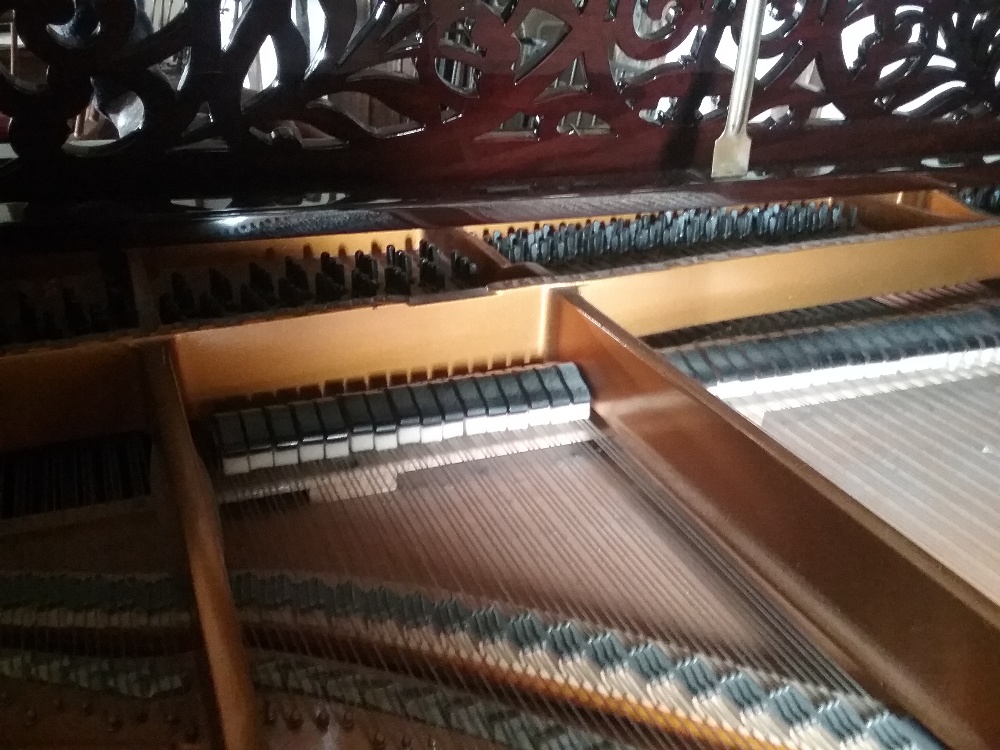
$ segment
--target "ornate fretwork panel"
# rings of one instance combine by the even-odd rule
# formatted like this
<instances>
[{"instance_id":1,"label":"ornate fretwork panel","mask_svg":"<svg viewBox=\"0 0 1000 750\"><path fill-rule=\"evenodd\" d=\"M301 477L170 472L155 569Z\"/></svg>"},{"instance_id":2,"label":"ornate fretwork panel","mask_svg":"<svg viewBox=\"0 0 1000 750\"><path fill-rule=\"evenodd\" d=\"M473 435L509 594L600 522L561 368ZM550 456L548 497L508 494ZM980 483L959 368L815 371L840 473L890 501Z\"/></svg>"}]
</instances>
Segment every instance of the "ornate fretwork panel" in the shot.
<instances>
[{"instance_id":1,"label":"ornate fretwork panel","mask_svg":"<svg viewBox=\"0 0 1000 750\"><path fill-rule=\"evenodd\" d=\"M0 178L2 196L43 194L57 184L65 192L224 192L252 174L282 186L298 179L314 184L485 178L671 170L705 166L724 117L744 3L725 0L377 0L372 7L349 0L157 0L151 9L134 0L8 0L20 41L42 72L25 79L22 63L0 75L0 110L10 117L9 140L15 157ZM771 0L752 105L755 168L810 165L823 168L871 160L987 155L996 141L1000 52L1000 8L986 0ZM260 74L265 56L274 64L273 82ZM85 123L96 118L104 124L88 136Z\"/></svg>"}]
</instances>

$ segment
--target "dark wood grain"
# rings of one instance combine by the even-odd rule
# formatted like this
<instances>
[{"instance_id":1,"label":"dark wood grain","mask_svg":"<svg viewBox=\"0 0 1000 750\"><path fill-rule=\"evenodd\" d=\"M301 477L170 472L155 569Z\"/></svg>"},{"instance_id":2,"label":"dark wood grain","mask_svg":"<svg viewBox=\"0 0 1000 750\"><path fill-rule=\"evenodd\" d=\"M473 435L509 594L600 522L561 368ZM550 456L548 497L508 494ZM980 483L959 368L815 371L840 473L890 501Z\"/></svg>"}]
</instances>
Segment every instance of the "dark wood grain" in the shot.
<instances>
[{"instance_id":1,"label":"dark wood grain","mask_svg":"<svg viewBox=\"0 0 1000 750\"><path fill-rule=\"evenodd\" d=\"M721 131L732 75L716 56L719 44L738 34L744 3L706 0L586 0L515 0L501 10L480 0L422 0L399 3L391 23L373 21L349 37L357 9L353 0L323 0L330 32L313 60L291 15L291 0L253 0L224 46L220 37L219 0L190 0L170 22L143 38L135 33L138 16L135 0L108 0L94 5L101 24L82 40L51 29L80 15L83 4L62 0L10 0L23 44L48 67L44 81L34 87L4 71L0 78L0 112L10 117L9 141L17 155L0 173L0 199L22 197L226 193L241 185L384 185L617 173L657 174L708 165L713 140ZM872 160L898 160L950 156L966 168L997 147L1000 9L985 0L917 0L902 6L888 0L812 0L799 5L783 0L769 4L772 17L760 56L775 63L757 83L752 105L755 169L812 164L849 172ZM143 103L143 125L118 140L85 148L70 139L72 120L89 106L95 89L104 86L136 95ZM563 37L531 65L521 64L520 28L540 15L565 26ZM267 37L274 43L279 68L275 83L257 94L243 89L246 72ZM387 110L409 125L375 126L335 103L338 95L368 96L384 124ZM607 133L567 131L558 124L580 111L607 123ZM875 28L855 49L844 49L844 29L863 22ZM587 84L549 88L578 59ZM519 112L534 124L526 132L496 131ZM465 71L464 85L454 86L439 74L439 62ZM818 110L834 105L843 119L817 119ZM458 24L472 28L462 42L446 34ZM183 77L163 75L179 58L185 62ZM416 72L405 76L400 62Z\"/></svg>"}]
</instances>

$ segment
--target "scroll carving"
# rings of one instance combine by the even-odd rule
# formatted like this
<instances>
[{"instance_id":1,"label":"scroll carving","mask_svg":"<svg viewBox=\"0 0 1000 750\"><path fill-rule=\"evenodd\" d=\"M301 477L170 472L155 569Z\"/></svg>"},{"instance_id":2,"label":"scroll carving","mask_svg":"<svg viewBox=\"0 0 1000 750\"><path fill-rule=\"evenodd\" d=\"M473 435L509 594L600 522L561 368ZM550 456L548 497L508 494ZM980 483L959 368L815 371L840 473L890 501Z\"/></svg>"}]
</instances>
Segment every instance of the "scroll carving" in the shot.
<instances>
[{"instance_id":1,"label":"scroll carving","mask_svg":"<svg viewBox=\"0 0 1000 750\"><path fill-rule=\"evenodd\" d=\"M367 15L351 0L317 0L325 26L307 33L322 40L313 54L302 26L304 0L245 0L231 34L223 39L221 0L190 0L160 24L135 0L5 0L2 10L13 10L20 41L45 68L44 78L32 81L0 68L0 110L10 118L9 141L16 157L0 178L0 194L16 195L20 183L41 191L39 174L79 182L92 170L103 189L135 190L153 168L165 170L161 189L196 192L199 179L213 191L250 174L287 182L299 175L312 184L491 178L683 169L707 165L711 143L722 127L731 79L729 55L738 41L743 3L726 0L379 0ZM791 165L842 165L870 158L978 157L995 145L1000 91L1000 8L986 0L771 0L752 105L755 168L766 170ZM113 126L110 140L82 141L72 124L94 101ZM272 44L277 70L274 82L257 91L247 87L248 74L265 44ZM384 122L350 103L378 104Z\"/></svg>"}]
</instances>

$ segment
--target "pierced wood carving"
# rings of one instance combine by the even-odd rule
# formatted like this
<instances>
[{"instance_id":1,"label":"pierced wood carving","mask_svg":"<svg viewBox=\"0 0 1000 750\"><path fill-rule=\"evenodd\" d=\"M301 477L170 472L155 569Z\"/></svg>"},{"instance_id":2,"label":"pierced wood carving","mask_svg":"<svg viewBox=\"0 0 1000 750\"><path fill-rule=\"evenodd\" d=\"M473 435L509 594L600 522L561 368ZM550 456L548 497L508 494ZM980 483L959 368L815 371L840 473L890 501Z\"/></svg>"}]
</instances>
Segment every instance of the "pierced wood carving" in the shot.
<instances>
[{"instance_id":1,"label":"pierced wood carving","mask_svg":"<svg viewBox=\"0 0 1000 750\"><path fill-rule=\"evenodd\" d=\"M10 117L9 142L17 156L0 176L0 197L65 192L193 194L237 189L246 178L277 186L524 177L634 171L655 173L708 165L712 142L722 128L743 4L729 0L377 0L370 10L351 0L316 0L325 28L309 30L306 0L241 0L231 34L223 35L223 0L189 0L170 17L153 18L137 0L6 0L2 6L15 12L17 35L45 72L35 81L0 69L0 110ZM755 169L805 165L834 168L869 159L979 158L997 144L1000 68L1000 8L987 0L771 0L752 107ZM78 117L89 108L106 115L105 140L81 139ZM269 44L278 68L273 82L254 81L254 65Z\"/></svg>"}]
</instances>

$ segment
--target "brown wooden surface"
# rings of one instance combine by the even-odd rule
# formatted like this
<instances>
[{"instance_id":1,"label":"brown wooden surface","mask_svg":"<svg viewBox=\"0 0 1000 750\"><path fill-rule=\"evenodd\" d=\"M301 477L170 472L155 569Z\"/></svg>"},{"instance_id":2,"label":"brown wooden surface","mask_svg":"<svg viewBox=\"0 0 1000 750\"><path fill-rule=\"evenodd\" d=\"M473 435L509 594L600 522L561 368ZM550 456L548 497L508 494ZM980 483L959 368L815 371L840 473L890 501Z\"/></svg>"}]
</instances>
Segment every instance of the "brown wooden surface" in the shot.
<instances>
[{"instance_id":1,"label":"brown wooden surface","mask_svg":"<svg viewBox=\"0 0 1000 750\"><path fill-rule=\"evenodd\" d=\"M684 327L817 305L1000 277L1000 226L972 226L968 228L954 227L945 232L932 229L827 242L822 240L782 248L780 252L756 254L735 253L730 257L631 273L591 274L575 284L582 298L634 335L643 336Z\"/></svg>"},{"instance_id":2,"label":"brown wooden surface","mask_svg":"<svg viewBox=\"0 0 1000 750\"><path fill-rule=\"evenodd\" d=\"M287 388L314 387L330 381L393 373L421 373L458 368L469 370L486 362L498 366L538 357L543 342L544 296L540 286L492 293L475 291L462 298L356 307L335 311L179 333L176 338L177 371L186 404L192 417L202 416L212 401Z\"/></svg>"},{"instance_id":3,"label":"brown wooden surface","mask_svg":"<svg viewBox=\"0 0 1000 750\"><path fill-rule=\"evenodd\" d=\"M69 571L103 573L166 573L175 571L169 530L159 524L155 509L147 504L145 508L122 509L114 514L87 518L53 528L44 526L5 536L0 544L0 569L5 571L28 570L43 572Z\"/></svg>"},{"instance_id":4,"label":"brown wooden surface","mask_svg":"<svg viewBox=\"0 0 1000 750\"><path fill-rule=\"evenodd\" d=\"M187 553L191 582L226 750L264 750L247 655L241 646L239 625L223 558L218 518L210 483L203 464L191 440L186 414L176 380L169 345L154 345L143 351L143 360L149 392L156 413L158 432L157 445L162 452L171 496L177 504Z\"/></svg>"},{"instance_id":5,"label":"brown wooden surface","mask_svg":"<svg viewBox=\"0 0 1000 750\"><path fill-rule=\"evenodd\" d=\"M85 343L75 346L0 356L0 450L28 447L125 431L145 428L146 417L142 395L141 372L137 354L125 342Z\"/></svg>"},{"instance_id":6,"label":"brown wooden surface","mask_svg":"<svg viewBox=\"0 0 1000 750\"><path fill-rule=\"evenodd\" d=\"M581 298L557 294L552 301L554 353L580 363L594 392L596 410L636 454L648 464L702 522L706 524L833 645L851 657L869 689L903 705L951 747L987 750L1000 745L1000 717L995 700L1000 693L1000 609L810 468L629 337L623 329Z\"/></svg>"}]
</instances>

